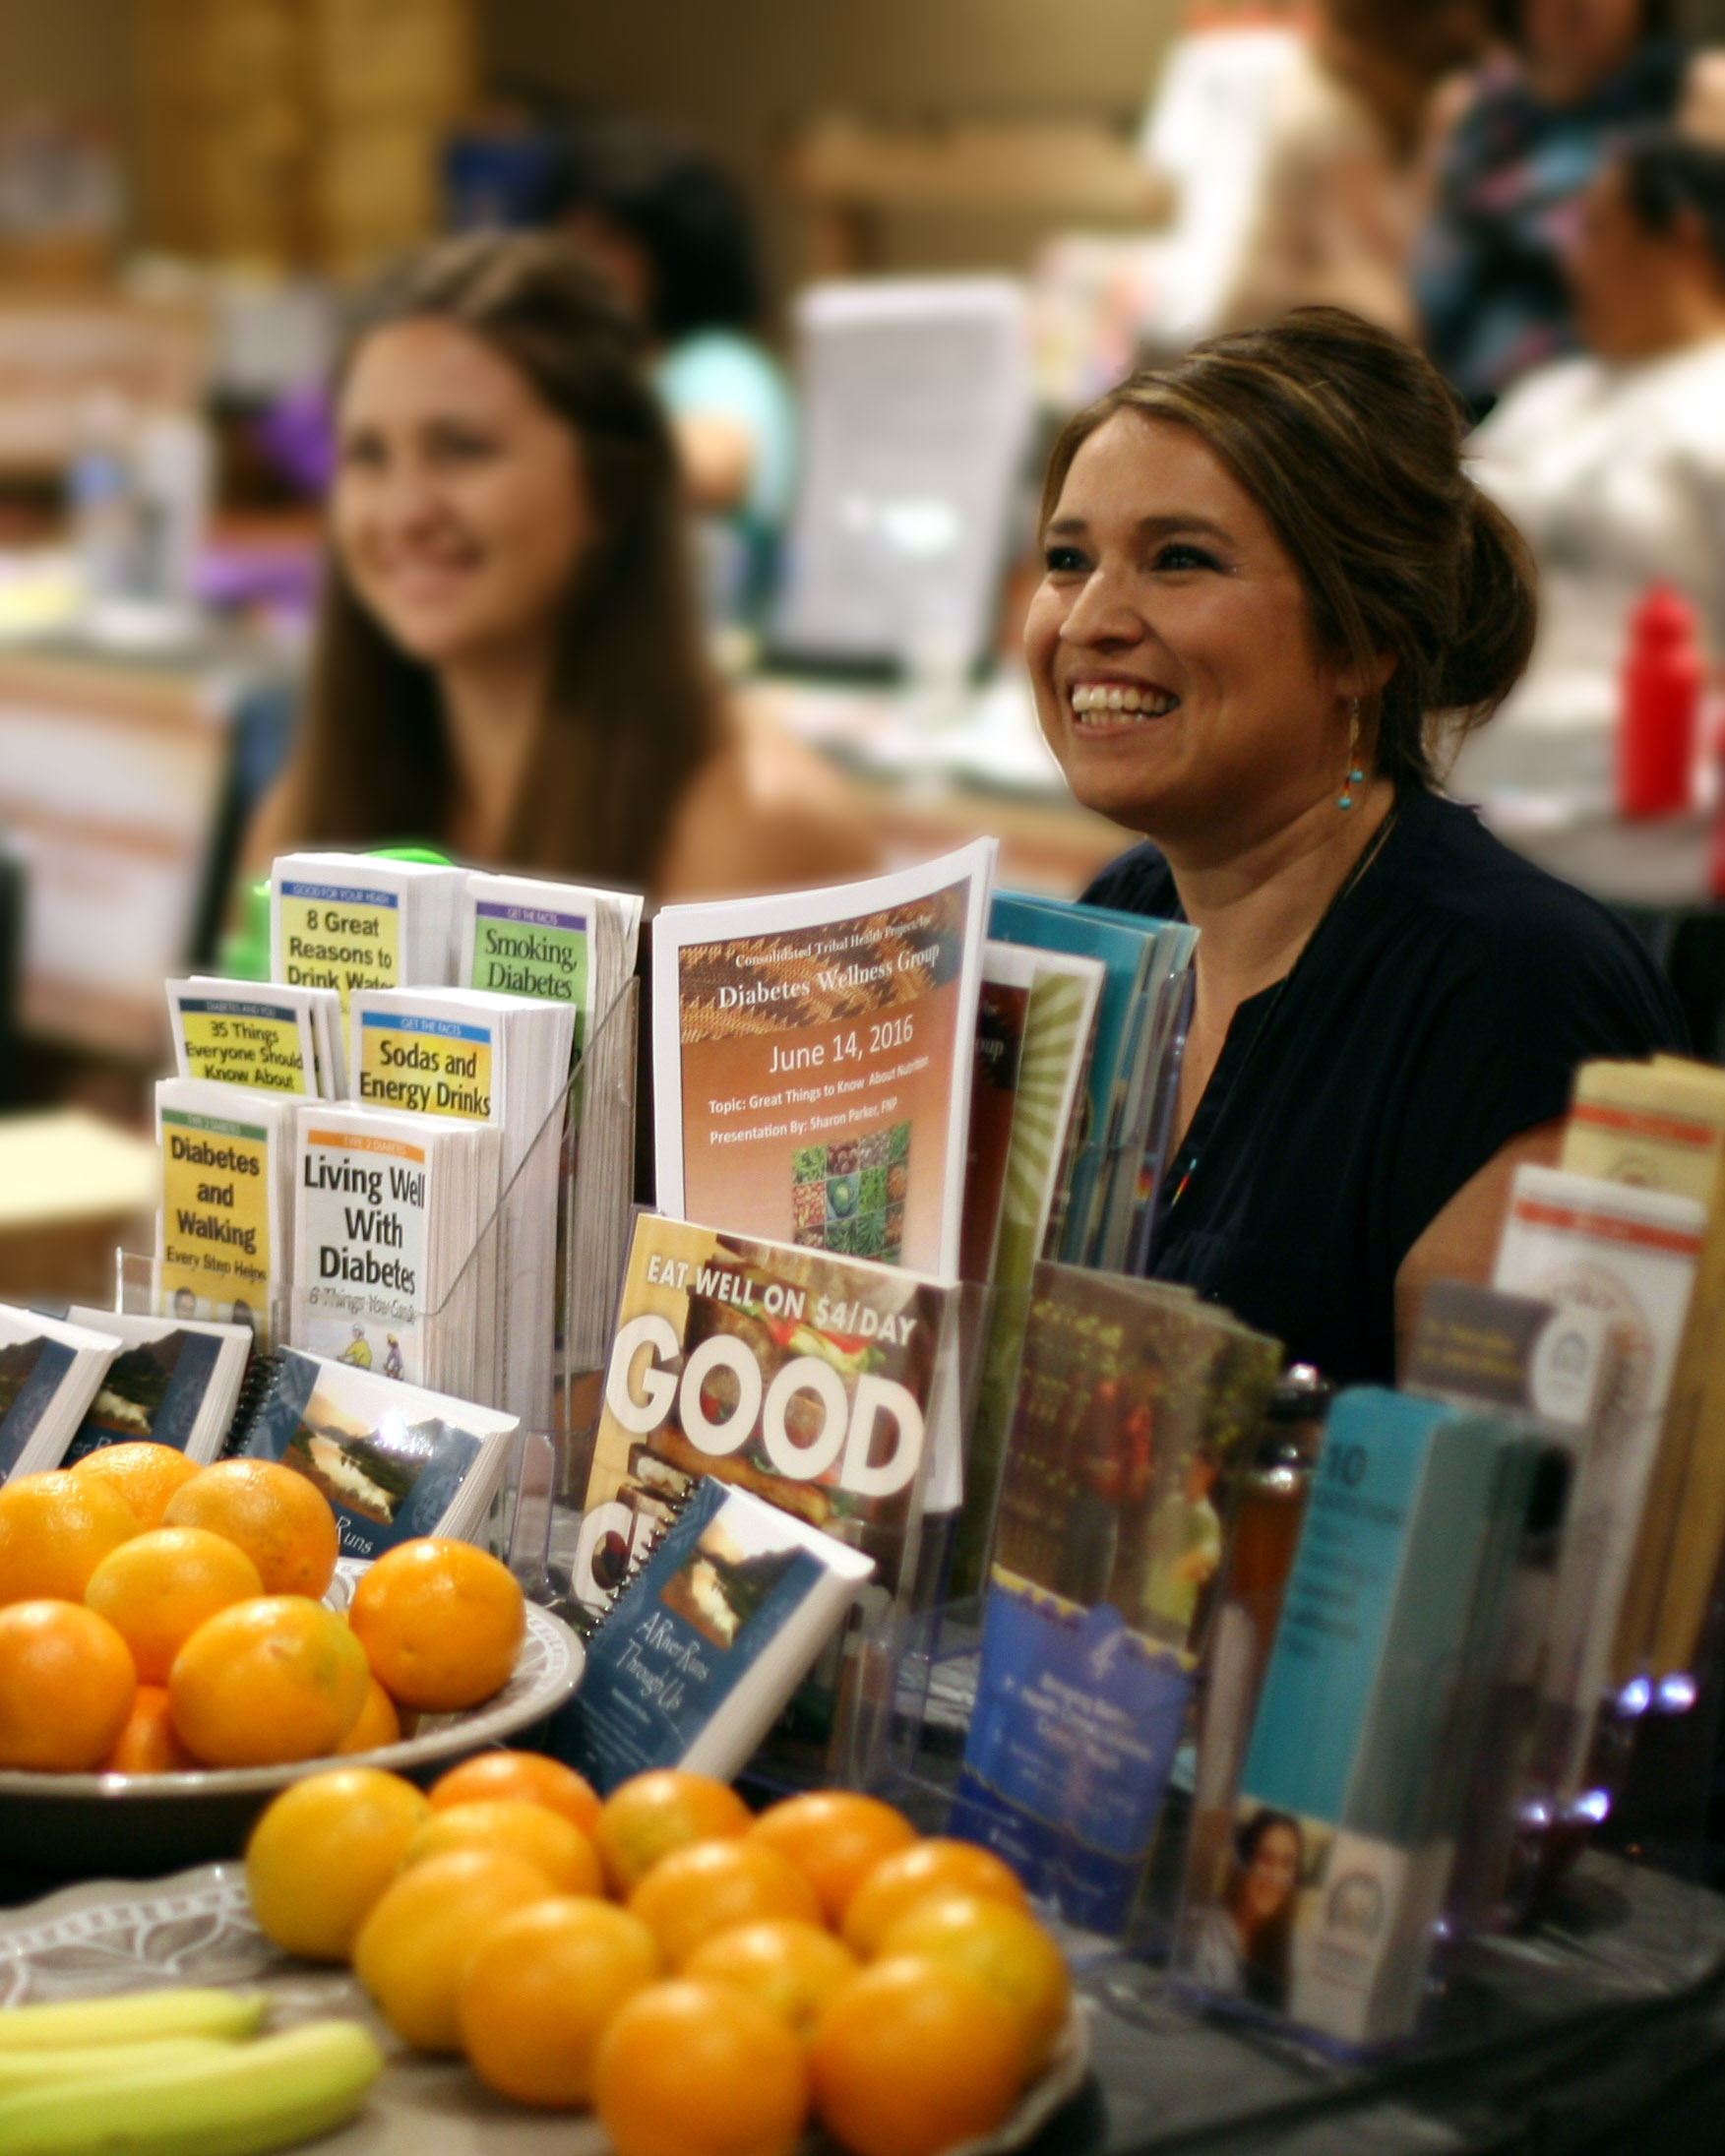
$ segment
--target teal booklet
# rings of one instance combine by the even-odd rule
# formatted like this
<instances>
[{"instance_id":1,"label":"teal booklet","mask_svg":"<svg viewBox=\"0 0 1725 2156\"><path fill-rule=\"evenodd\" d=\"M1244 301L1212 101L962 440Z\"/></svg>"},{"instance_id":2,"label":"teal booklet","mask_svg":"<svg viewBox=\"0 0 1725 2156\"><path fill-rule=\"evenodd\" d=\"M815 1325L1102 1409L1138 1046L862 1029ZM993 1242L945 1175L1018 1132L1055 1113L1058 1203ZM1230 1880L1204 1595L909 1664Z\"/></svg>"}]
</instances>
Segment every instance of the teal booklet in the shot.
<instances>
[{"instance_id":1,"label":"teal booklet","mask_svg":"<svg viewBox=\"0 0 1725 2156\"><path fill-rule=\"evenodd\" d=\"M851 1601L875 1571L872 1560L751 1493L709 1476L698 1482L590 1636L582 1688L564 1719L558 1750L603 1793L650 1767L678 1766L730 1781L747 1761L847 1613Z\"/></svg>"},{"instance_id":2,"label":"teal booklet","mask_svg":"<svg viewBox=\"0 0 1725 2156\"><path fill-rule=\"evenodd\" d=\"M1193 1846L1175 1973L1207 1993L1267 2008L1352 2048L1410 2034L1420 2007L1435 1920L1444 1901L1467 1783L1490 1692L1542 1440L1525 1427L1477 1411L1369 1387L1342 1393L1332 1410L1247 1754L1227 1847Z\"/></svg>"}]
</instances>

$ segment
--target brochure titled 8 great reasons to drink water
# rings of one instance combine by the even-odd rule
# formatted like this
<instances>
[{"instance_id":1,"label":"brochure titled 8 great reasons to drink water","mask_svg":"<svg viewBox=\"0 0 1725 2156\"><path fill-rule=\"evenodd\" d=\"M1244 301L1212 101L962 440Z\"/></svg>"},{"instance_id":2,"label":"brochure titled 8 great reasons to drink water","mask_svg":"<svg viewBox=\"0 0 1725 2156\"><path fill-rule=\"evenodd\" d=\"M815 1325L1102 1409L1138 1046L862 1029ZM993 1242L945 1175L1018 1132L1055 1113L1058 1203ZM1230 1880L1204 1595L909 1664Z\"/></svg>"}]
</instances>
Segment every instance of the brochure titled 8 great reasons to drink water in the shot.
<instances>
[{"instance_id":1,"label":"brochure titled 8 great reasons to drink water","mask_svg":"<svg viewBox=\"0 0 1725 2156\"><path fill-rule=\"evenodd\" d=\"M986 838L922 866L866 882L768 898L664 908L653 925L657 1200L661 1211L743 1233L952 1277L957 1266L977 1003L995 842Z\"/></svg>"}]
</instances>

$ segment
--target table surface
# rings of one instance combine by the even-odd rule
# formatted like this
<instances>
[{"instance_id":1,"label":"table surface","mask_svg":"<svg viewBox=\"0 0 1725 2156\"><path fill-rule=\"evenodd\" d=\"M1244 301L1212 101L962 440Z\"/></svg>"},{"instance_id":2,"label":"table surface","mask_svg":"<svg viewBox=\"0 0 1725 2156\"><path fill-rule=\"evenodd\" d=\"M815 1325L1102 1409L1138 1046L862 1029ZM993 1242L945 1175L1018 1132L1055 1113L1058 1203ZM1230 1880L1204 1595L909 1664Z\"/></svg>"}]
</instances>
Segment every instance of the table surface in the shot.
<instances>
[{"instance_id":1,"label":"table surface","mask_svg":"<svg viewBox=\"0 0 1725 2156\"><path fill-rule=\"evenodd\" d=\"M1702 2089L1712 2118L1725 2088L1725 1899L1614 1858L1586 1858L1552 1924L1528 1939L1480 1940L1456 1957L1426 2047L1371 2067L1335 2065L1279 2037L1198 2015L1171 1996L1160 1974L1133 1961L1101 1961L1078 1979L1093 2064L1086 2083L1025 2146L1036 2156L1140 2156L1204 2150L1226 2156L1597 2156L1637 2149L1636 2134L1674 2088ZM460 2064L407 2058L380 2027L351 1976L285 1961L250 1926L239 1866L228 1863L154 1882L83 1882L0 1920L0 2004L135 1988L141 1980L269 1985L281 2023L339 2011L370 2021L393 2057L363 2119L318 2145L331 2156L595 2156L606 2146L590 2122L529 2114L486 2093Z\"/></svg>"}]
</instances>

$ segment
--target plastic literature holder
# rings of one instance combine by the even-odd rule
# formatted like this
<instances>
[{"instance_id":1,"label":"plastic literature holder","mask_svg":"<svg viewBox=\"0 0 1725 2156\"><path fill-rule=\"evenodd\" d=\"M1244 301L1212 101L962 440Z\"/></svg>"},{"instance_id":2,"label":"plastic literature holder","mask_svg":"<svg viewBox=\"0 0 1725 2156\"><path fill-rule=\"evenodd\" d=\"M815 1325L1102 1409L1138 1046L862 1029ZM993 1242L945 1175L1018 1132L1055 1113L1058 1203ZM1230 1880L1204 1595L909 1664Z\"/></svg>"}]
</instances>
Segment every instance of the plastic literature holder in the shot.
<instances>
[{"instance_id":1,"label":"plastic literature holder","mask_svg":"<svg viewBox=\"0 0 1725 2156\"><path fill-rule=\"evenodd\" d=\"M559 1501L572 1486L570 1457L590 1430L632 1221L639 985L632 979L589 1034L561 1098L525 1148L486 1224L442 1299L433 1308L392 1305L400 1326L392 1340L387 1320L370 1327L384 1338L373 1348L364 1295L289 1277L251 1318L264 1344L317 1345L335 1309L353 1319L351 1360L387 1375L428 1383L416 1369L391 1367L410 1329L420 1338L441 1327L494 1350L491 1382L434 1386L490 1407L532 1395L505 1485L511 1559L547 1600L553 1581L555 1516ZM517 1310L527 1280L514 1199L536 1186L539 1200L556 1207L556 1262L548 1276L542 1263L535 1275L545 1290L542 1324L524 1329ZM161 1311L156 1260L122 1252L118 1256L117 1308L151 1316Z\"/></svg>"}]
</instances>

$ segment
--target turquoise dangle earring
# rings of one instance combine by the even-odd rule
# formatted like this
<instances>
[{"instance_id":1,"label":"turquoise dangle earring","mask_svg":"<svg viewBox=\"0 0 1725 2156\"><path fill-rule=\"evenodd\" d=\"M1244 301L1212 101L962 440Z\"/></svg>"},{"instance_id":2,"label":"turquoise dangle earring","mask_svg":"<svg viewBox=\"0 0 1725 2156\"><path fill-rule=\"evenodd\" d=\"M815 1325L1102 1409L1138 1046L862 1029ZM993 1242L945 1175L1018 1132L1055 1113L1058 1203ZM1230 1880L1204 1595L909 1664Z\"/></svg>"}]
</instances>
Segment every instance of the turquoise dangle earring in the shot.
<instances>
[{"instance_id":1,"label":"turquoise dangle earring","mask_svg":"<svg viewBox=\"0 0 1725 2156\"><path fill-rule=\"evenodd\" d=\"M1357 766L1361 706L1358 697L1350 699L1350 726L1347 781L1335 805L1342 811L1350 810L1353 805L1353 787L1362 783L1365 775L1363 769Z\"/></svg>"}]
</instances>

